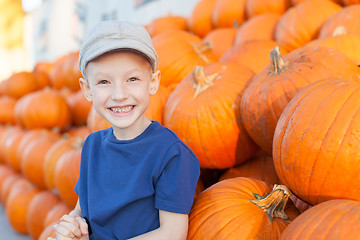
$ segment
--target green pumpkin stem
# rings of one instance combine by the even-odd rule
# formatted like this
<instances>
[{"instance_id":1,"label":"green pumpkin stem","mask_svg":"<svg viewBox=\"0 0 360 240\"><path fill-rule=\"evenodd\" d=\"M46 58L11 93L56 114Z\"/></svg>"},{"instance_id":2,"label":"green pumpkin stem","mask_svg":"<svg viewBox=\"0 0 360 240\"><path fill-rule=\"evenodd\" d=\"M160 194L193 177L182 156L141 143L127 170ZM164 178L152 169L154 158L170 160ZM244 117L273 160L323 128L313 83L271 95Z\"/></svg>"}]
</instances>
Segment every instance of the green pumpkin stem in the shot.
<instances>
[{"instance_id":1,"label":"green pumpkin stem","mask_svg":"<svg viewBox=\"0 0 360 240\"><path fill-rule=\"evenodd\" d=\"M206 53L212 50L213 48L213 43L210 41L204 41L206 42L198 43L193 43L192 45L194 50L199 57L207 64L211 63L209 62L211 61L207 58Z\"/></svg>"},{"instance_id":2,"label":"green pumpkin stem","mask_svg":"<svg viewBox=\"0 0 360 240\"><path fill-rule=\"evenodd\" d=\"M194 89L195 87L195 92L194 97L196 97L202 92L213 85L214 83L213 84L214 79L218 77L219 74L217 73L214 74L209 76L206 76L204 71L204 67L200 66L195 66L193 73L193 80L194 78L193 85Z\"/></svg>"},{"instance_id":3,"label":"green pumpkin stem","mask_svg":"<svg viewBox=\"0 0 360 240\"><path fill-rule=\"evenodd\" d=\"M290 220L284 211L286 205L289 198L292 194L288 188L284 185L277 185L275 184L271 193L264 197L262 197L259 195L254 193L254 195L255 199L249 201L255 204L267 214L270 220L271 223L273 219L274 218L280 218L286 220Z\"/></svg>"},{"instance_id":4,"label":"green pumpkin stem","mask_svg":"<svg viewBox=\"0 0 360 240\"><path fill-rule=\"evenodd\" d=\"M284 61L280 53L280 49L277 45L270 53L270 58L273 70L272 68L272 70L271 75L280 74L285 68L286 70L286 65L287 65Z\"/></svg>"}]
</instances>

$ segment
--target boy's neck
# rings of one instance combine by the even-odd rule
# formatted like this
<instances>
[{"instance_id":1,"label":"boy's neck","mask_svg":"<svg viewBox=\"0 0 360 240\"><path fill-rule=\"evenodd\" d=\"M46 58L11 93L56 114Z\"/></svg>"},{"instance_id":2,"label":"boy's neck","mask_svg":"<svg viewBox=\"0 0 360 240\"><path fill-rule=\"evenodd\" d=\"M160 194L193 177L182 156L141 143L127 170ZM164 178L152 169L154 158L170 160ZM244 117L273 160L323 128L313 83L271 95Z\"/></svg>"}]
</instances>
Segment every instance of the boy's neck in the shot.
<instances>
[{"instance_id":1,"label":"boy's neck","mask_svg":"<svg viewBox=\"0 0 360 240\"><path fill-rule=\"evenodd\" d=\"M152 122L148 119L147 118L143 120L141 123L141 124L134 125L128 128L123 129L119 128L117 128L113 126L113 134L117 140L131 140L142 134Z\"/></svg>"}]
</instances>

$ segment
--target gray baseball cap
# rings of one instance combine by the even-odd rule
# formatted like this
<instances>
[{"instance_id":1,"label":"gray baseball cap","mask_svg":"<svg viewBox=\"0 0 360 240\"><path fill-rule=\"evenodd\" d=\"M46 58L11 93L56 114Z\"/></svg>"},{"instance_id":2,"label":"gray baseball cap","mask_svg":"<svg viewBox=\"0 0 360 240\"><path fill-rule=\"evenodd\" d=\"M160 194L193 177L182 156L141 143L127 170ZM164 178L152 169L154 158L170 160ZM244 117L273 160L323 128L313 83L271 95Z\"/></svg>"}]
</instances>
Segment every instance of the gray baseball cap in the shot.
<instances>
[{"instance_id":1,"label":"gray baseball cap","mask_svg":"<svg viewBox=\"0 0 360 240\"><path fill-rule=\"evenodd\" d=\"M104 21L97 24L84 39L79 55L79 67L83 75L84 75L87 64L94 59L105 53L116 50L125 49L143 54L150 62L154 72L158 65L158 58L152 43L152 40L146 29L143 26L128 22L115 20L111 20L109 21Z\"/></svg>"}]
</instances>

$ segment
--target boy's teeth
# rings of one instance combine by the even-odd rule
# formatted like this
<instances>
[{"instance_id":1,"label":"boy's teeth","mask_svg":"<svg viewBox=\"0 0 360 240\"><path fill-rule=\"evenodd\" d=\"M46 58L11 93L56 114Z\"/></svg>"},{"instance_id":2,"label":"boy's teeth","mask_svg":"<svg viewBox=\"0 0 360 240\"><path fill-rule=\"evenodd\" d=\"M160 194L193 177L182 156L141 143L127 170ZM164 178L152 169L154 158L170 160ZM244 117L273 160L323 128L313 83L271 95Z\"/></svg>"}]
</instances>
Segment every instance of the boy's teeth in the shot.
<instances>
[{"instance_id":1,"label":"boy's teeth","mask_svg":"<svg viewBox=\"0 0 360 240\"><path fill-rule=\"evenodd\" d=\"M128 112L132 110L133 106L125 106L127 107L117 108L111 108L112 111L116 113L124 112Z\"/></svg>"}]
</instances>

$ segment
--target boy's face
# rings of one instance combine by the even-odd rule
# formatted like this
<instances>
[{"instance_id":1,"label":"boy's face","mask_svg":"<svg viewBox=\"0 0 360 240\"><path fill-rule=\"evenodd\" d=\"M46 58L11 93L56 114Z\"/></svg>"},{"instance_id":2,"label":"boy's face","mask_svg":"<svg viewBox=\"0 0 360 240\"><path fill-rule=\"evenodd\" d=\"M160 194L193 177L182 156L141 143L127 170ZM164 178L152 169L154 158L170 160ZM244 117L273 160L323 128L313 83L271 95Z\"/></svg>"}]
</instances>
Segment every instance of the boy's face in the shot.
<instances>
[{"instance_id":1,"label":"boy's face","mask_svg":"<svg viewBox=\"0 0 360 240\"><path fill-rule=\"evenodd\" d=\"M118 51L107 53L92 61L87 65L86 72L86 80L80 78L80 84L84 94L88 101L92 101L95 109L99 115L112 124L115 135L119 131L128 135L133 131L135 135L139 128L143 130L149 125L149 120L145 117L144 113L148 106L150 96L155 94L159 86L159 71L152 72L150 63L142 55L128 51Z\"/></svg>"}]
</instances>

